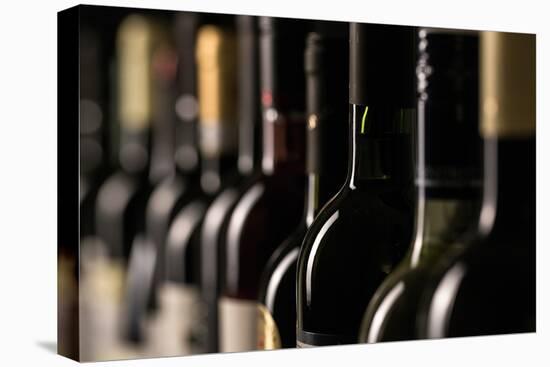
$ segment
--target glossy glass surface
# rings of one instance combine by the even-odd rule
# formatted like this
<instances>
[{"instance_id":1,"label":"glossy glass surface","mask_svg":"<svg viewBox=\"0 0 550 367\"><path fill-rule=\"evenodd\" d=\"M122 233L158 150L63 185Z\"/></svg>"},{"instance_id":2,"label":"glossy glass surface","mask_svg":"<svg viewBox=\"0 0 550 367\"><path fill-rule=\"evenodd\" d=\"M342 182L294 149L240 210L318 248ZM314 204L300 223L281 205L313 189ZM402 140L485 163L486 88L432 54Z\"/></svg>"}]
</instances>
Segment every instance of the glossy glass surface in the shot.
<instances>
[{"instance_id":1,"label":"glossy glass surface","mask_svg":"<svg viewBox=\"0 0 550 367\"><path fill-rule=\"evenodd\" d=\"M323 345L355 343L363 312L379 285L403 255L412 235L412 172L410 119L401 119L403 110L380 107L351 105L350 118L352 146L349 173L344 187L321 211L307 233L302 246L298 262L298 298L297 341L307 344Z\"/></svg>"},{"instance_id":2,"label":"glossy glass surface","mask_svg":"<svg viewBox=\"0 0 550 367\"><path fill-rule=\"evenodd\" d=\"M458 241L463 239L472 231L479 212L479 199L475 194L470 194L470 199L429 199L422 203L418 215L420 219L417 224L417 236L408 255L383 283L377 291L367 308L362 324L358 341L371 343L385 341L411 340L416 338L416 323L420 300L428 277L435 262L450 250L461 245Z\"/></svg>"},{"instance_id":3,"label":"glossy glass surface","mask_svg":"<svg viewBox=\"0 0 550 367\"><path fill-rule=\"evenodd\" d=\"M439 262L431 275L424 295L419 317L419 337L436 338L513 333L534 332L536 316L535 214L535 138L485 140L486 185L477 236L467 244L466 249L451 255Z\"/></svg>"},{"instance_id":4,"label":"glossy glass surface","mask_svg":"<svg viewBox=\"0 0 550 367\"><path fill-rule=\"evenodd\" d=\"M332 23L319 23L316 32L309 33L306 40L305 59L306 85L306 105L308 117L306 132L306 170L308 174L306 189L306 196L302 220L298 227L278 247L267 264L262 276L258 300L263 305L275 322L277 335L283 348L294 347L296 343L296 273L298 253L306 232L321 208L334 196L345 180L347 144L347 127L340 118L345 115L348 105L346 95L348 87L347 79L348 69L348 60L344 56L348 48L346 24ZM270 334L268 329L264 338L269 338Z\"/></svg>"},{"instance_id":5,"label":"glossy glass surface","mask_svg":"<svg viewBox=\"0 0 550 367\"><path fill-rule=\"evenodd\" d=\"M419 29L417 75L419 120L418 125L418 160L416 174L417 199L415 235L407 256L382 284L369 304L360 330L360 341L372 343L382 341L410 340L416 338L416 319L419 301L429 272L437 260L448 252L476 228L480 204L481 168L481 141L478 131L478 38L476 32L443 32L439 29Z\"/></svg>"}]
</instances>

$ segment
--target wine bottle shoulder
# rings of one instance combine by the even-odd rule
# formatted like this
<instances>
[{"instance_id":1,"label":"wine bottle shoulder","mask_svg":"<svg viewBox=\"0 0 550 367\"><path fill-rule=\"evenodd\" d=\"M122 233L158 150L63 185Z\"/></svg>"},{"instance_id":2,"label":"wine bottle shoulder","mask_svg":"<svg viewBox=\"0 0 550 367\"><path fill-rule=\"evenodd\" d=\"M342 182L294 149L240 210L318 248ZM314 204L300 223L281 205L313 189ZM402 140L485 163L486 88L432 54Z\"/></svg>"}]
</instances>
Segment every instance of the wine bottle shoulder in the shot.
<instances>
[{"instance_id":1,"label":"wine bottle shoulder","mask_svg":"<svg viewBox=\"0 0 550 367\"><path fill-rule=\"evenodd\" d=\"M151 185L147 180L135 175L131 175L123 171L117 171L105 180L99 189L97 194L95 206L95 227L97 234L107 245L112 256L127 258L135 234L143 229L143 220L142 215L145 210L146 202L149 196L151 189Z\"/></svg>"},{"instance_id":2,"label":"wine bottle shoulder","mask_svg":"<svg viewBox=\"0 0 550 367\"><path fill-rule=\"evenodd\" d=\"M354 190L343 188L321 211L312 224L306 235L299 254L297 286L298 302L298 330L309 333L335 335L335 342L357 339L361 320L367 306L378 287L402 257L403 251L409 244L411 239L413 219L412 208L405 199L397 200L395 194L390 201L383 195L367 191ZM332 317L328 314L338 314L340 317Z\"/></svg>"},{"instance_id":3,"label":"wine bottle shoulder","mask_svg":"<svg viewBox=\"0 0 550 367\"><path fill-rule=\"evenodd\" d=\"M411 203L406 199L406 195L402 193L384 195L374 194L368 191L352 190L344 187L320 212L313 222L304 239L301 258L320 247L334 247L336 251L342 252L344 248L348 247L361 252L368 248L372 248L378 245L384 246L390 251L396 251L395 244L399 244L400 251L408 245L411 236L413 216ZM397 263L396 259L392 259L392 267ZM361 243L360 247L356 244Z\"/></svg>"},{"instance_id":4,"label":"wine bottle shoulder","mask_svg":"<svg viewBox=\"0 0 550 367\"><path fill-rule=\"evenodd\" d=\"M108 212L121 211L131 197L139 188L138 182L131 176L121 171L113 173L109 178L108 177L99 189L97 203L99 211L104 210Z\"/></svg>"},{"instance_id":5,"label":"wine bottle shoulder","mask_svg":"<svg viewBox=\"0 0 550 367\"><path fill-rule=\"evenodd\" d=\"M172 281L187 283L196 283L198 272L196 268L196 259L198 251L198 240L200 233L201 224L203 222L209 200L204 196L199 196L181 208L175 216L169 227L166 237L166 250L165 254L166 268L166 279Z\"/></svg>"},{"instance_id":6,"label":"wine bottle shoulder","mask_svg":"<svg viewBox=\"0 0 550 367\"><path fill-rule=\"evenodd\" d=\"M260 175L245 184L245 188L243 193L236 204L235 208L231 214L227 236L227 241L229 245L240 241L241 235L247 226L253 226L256 224L266 225L265 219L279 219L284 222L287 216L292 217L296 215L290 210L297 206L299 209L299 204L294 202L302 195L298 189L300 180L289 178L282 178ZM277 227L280 223L276 221L271 222L273 227Z\"/></svg>"},{"instance_id":7,"label":"wine bottle shoulder","mask_svg":"<svg viewBox=\"0 0 550 367\"><path fill-rule=\"evenodd\" d=\"M411 268L405 259L382 283L367 306L361 325L359 336L359 342L373 343L387 341L411 340L416 338L416 315L426 278L429 274L429 267L422 267Z\"/></svg>"},{"instance_id":8,"label":"wine bottle shoulder","mask_svg":"<svg viewBox=\"0 0 550 367\"><path fill-rule=\"evenodd\" d=\"M163 179L153 190L148 201L146 211L146 232L154 236L154 232L164 232L177 206L178 202L182 202L189 194L191 190L190 183L182 177L178 175L172 175ZM158 239L154 238L155 242Z\"/></svg>"},{"instance_id":9,"label":"wine bottle shoulder","mask_svg":"<svg viewBox=\"0 0 550 367\"><path fill-rule=\"evenodd\" d=\"M272 254L267 262L261 278L258 300L262 303L268 305L269 291L274 292L279 286L281 281L285 275L294 264L294 270L296 264L300 247L306 232L307 228L303 221L294 231L294 232L283 241Z\"/></svg>"},{"instance_id":10,"label":"wine bottle shoulder","mask_svg":"<svg viewBox=\"0 0 550 367\"><path fill-rule=\"evenodd\" d=\"M266 176L262 175L255 180L239 199L229 219L225 244L226 261L225 292L229 294L237 294L245 298L257 299L258 285L259 279L266 263L276 248L299 222L303 200L303 180L299 178Z\"/></svg>"},{"instance_id":11,"label":"wine bottle shoulder","mask_svg":"<svg viewBox=\"0 0 550 367\"><path fill-rule=\"evenodd\" d=\"M535 331L536 310L535 303L536 286L535 257L534 248L526 241L518 246L517 240L491 237L476 237L464 248L457 248L452 253L438 261L435 265L426 284L419 311L418 336L424 338L432 338L499 334Z\"/></svg>"}]
</instances>

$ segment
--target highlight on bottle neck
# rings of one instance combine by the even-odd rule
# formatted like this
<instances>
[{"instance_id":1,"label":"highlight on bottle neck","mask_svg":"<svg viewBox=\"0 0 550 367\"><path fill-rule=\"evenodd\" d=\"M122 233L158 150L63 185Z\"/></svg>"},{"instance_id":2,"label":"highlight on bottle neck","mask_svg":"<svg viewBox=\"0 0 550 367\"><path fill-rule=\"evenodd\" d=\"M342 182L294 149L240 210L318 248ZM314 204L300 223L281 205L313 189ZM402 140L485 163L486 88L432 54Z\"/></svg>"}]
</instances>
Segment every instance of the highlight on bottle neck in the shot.
<instances>
[{"instance_id":1,"label":"highlight on bottle neck","mask_svg":"<svg viewBox=\"0 0 550 367\"><path fill-rule=\"evenodd\" d=\"M517 138L534 136L536 127L536 39L534 34L525 34L501 32L483 32L481 36L480 53L481 80L480 87L480 118L481 122L480 126L481 134L486 138Z\"/></svg>"},{"instance_id":2,"label":"highlight on bottle neck","mask_svg":"<svg viewBox=\"0 0 550 367\"><path fill-rule=\"evenodd\" d=\"M481 140L478 131L478 32L447 29L421 28L418 33L418 60L416 69L418 100L418 161L416 173L416 185L425 188L434 187L450 189L481 186Z\"/></svg>"},{"instance_id":3,"label":"highlight on bottle neck","mask_svg":"<svg viewBox=\"0 0 550 367\"><path fill-rule=\"evenodd\" d=\"M198 29L196 51L196 55L198 74L199 126L200 139L199 144L201 152L204 158L217 158L236 149L237 132L235 112L235 101L236 91L235 70L236 66L235 53L235 40L232 32L224 28L213 25L205 25Z\"/></svg>"}]
</instances>

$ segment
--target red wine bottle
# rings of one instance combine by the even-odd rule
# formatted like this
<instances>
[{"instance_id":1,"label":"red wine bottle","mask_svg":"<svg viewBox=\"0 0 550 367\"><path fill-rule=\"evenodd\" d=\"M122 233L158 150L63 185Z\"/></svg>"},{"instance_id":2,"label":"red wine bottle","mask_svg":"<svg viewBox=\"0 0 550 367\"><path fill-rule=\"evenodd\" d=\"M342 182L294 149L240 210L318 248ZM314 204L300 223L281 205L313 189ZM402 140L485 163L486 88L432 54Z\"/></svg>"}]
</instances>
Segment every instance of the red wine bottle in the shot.
<instances>
[{"instance_id":1,"label":"red wine bottle","mask_svg":"<svg viewBox=\"0 0 550 367\"><path fill-rule=\"evenodd\" d=\"M347 90L348 61L346 56L348 48L348 23L335 23L323 22L315 26L316 30L307 36L304 58L306 78L306 104L307 120L306 163L307 179L305 201L302 220L296 229L279 246L269 260L262 276L259 294L260 311L258 349L269 349L294 347L296 343L296 266L299 249L307 230L321 208L331 197L335 195L345 180L347 144L347 125L340 120L348 109Z\"/></svg>"},{"instance_id":2,"label":"red wine bottle","mask_svg":"<svg viewBox=\"0 0 550 367\"><path fill-rule=\"evenodd\" d=\"M133 239L139 233L143 231L145 206L152 186L156 177L150 175L150 139L154 107L152 102L155 94L153 83L156 79L152 66L154 53L164 47L165 42L158 23L143 16L134 14L123 20L117 32L117 40L118 116L120 127L120 139L118 156L119 168L103 182L98 191L95 212L95 231L97 240L82 248L81 260L82 266L81 272L85 277L81 283L82 290L83 314L82 334L87 355L93 360L115 359L135 356L136 350L126 343L130 340L127 335L121 335L125 321L120 317L123 295L126 290L126 269Z\"/></svg>"},{"instance_id":3,"label":"red wine bottle","mask_svg":"<svg viewBox=\"0 0 550 367\"><path fill-rule=\"evenodd\" d=\"M482 32L480 38L480 131L484 141L484 173L482 207L475 236L437 263L427 283L419 313L419 337L435 338L515 333L534 332L536 328L536 308L535 219L536 215L535 172L535 124L536 118L535 35L498 32Z\"/></svg>"},{"instance_id":4,"label":"red wine bottle","mask_svg":"<svg viewBox=\"0 0 550 367\"><path fill-rule=\"evenodd\" d=\"M236 106L236 68L234 32L228 19L212 18L200 20L202 24L197 32L196 48L199 136L199 149L201 160L200 189L192 201L180 209L171 223L166 239L165 266L165 280L162 284L159 295L167 310L165 322L168 329L172 322L171 339L167 344L173 354L193 354L207 351L207 326L208 309L201 295L202 272L201 267L202 252L201 236L202 226L206 218L207 209L224 189L234 182L236 174L237 127L235 114Z\"/></svg>"},{"instance_id":5,"label":"red wine bottle","mask_svg":"<svg viewBox=\"0 0 550 367\"><path fill-rule=\"evenodd\" d=\"M301 347L355 343L364 311L378 286L401 258L411 238L413 221L412 174L412 133L414 114L414 30L410 27L351 23L350 28L350 90L349 95L350 147L347 179L341 190L320 212L307 231L299 254L297 276L297 345Z\"/></svg>"},{"instance_id":6,"label":"red wine bottle","mask_svg":"<svg viewBox=\"0 0 550 367\"><path fill-rule=\"evenodd\" d=\"M222 293L219 303L220 331L219 340L221 352L256 350L257 346L258 295L260 275L268 259L276 248L299 222L303 197L305 128L303 91L304 87L303 56L306 22L280 18L260 18L260 81L263 129L262 174L253 181L237 203L230 217L224 246L225 260Z\"/></svg>"},{"instance_id":7,"label":"red wine bottle","mask_svg":"<svg viewBox=\"0 0 550 367\"><path fill-rule=\"evenodd\" d=\"M231 213L239 199L249 187L251 182L258 174L260 169L259 154L259 105L257 40L258 36L257 18L249 16L236 16L237 34L237 79L238 87L237 116L239 126L238 149L238 163L236 167L239 173L233 182L227 185L212 202L208 208L202 225L200 238L201 256L200 264L201 270L201 297L206 308L204 324L206 325L206 352L219 352L219 330L218 304L223 273L223 261L224 257L223 246Z\"/></svg>"}]
</instances>

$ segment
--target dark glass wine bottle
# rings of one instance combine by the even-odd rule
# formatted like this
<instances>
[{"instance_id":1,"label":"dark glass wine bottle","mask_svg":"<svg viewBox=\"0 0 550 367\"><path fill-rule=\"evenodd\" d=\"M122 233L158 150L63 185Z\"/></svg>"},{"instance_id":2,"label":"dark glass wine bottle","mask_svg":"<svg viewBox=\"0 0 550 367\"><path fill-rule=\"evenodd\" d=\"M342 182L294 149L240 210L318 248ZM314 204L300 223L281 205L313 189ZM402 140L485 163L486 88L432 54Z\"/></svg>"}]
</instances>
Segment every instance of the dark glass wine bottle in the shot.
<instances>
[{"instance_id":1,"label":"dark glass wine bottle","mask_svg":"<svg viewBox=\"0 0 550 367\"><path fill-rule=\"evenodd\" d=\"M535 173L535 35L498 32L482 32L480 36L480 118L481 134L484 140L484 177L482 205L476 235L464 244L464 249L443 258L437 264L427 284L419 314L419 337L435 338L513 333L534 332L536 324L535 219L536 214Z\"/></svg>"},{"instance_id":2,"label":"dark glass wine bottle","mask_svg":"<svg viewBox=\"0 0 550 367\"><path fill-rule=\"evenodd\" d=\"M307 232L299 254L297 277L297 345L301 347L355 343L363 313L378 286L401 258L411 238L413 221L412 168L413 164L411 131L414 118L414 28L352 23L350 29L350 141L348 175L345 184L335 197L322 209Z\"/></svg>"},{"instance_id":3,"label":"dark glass wine bottle","mask_svg":"<svg viewBox=\"0 0 550 367\"><path fill-rule=\"evenodd\" d=\"M119 169L106 179L98 190L95 213L95 228L97 240L82 249L81 261L82 267L81 272L86 275L81 284L81 298L85 315L82 334L85 339L82 343L90 348L85 352L94 360L115 359L136 356L136 350L127 344L120 334L123 321L120 317L120 313L126 280L125 273L131 246L134 236L143 230L145 205L153 182L150 175L150 129L153 117L153 81L155 77L152 73L153 55L163 44L158 24L144 16L133 14L123 20L117 32L118 86L118 116L120 127Z\"/></svg>"},{"instance_id":4,"label":"dark glass wine bottle","mask_svg":"<svg viewBox=\"0 0 550 367\"><path fill-rule=\"evenodd\" d=\"M260 275L268 259L276 248L299 222L303 197L305 128L304 120L304 92L303 52L307 22L288 19L259 18L260 34L259 46L260 54L260 79L263 131L262 174L253 180L232 211L223 248L225 254L223 283L219 305L219 346L221 352L248 351L257 349L258 292Z\"/></svg>"},{"instance_id":5,"label":"dark glass wine bottle","mask_svg":"<svg viewBox=\"0 0 550 367\"><path fill-rule=\"evenodd\" d=\"M83 239L94 234L94 213L97 190L105 178L108 171L106 144L108 131L107 124L107 111L105 107L105 94L104 85L108 83L107 74L102 71L105 48L101 43L101 35L92 27L84 24L81 29L79 37L79 45L80 61L79 65L80 85L79 105L80 119L79 139L80 147L79 197L80 207L80 237Z\"/></svg>"},{"instance_id":6,"label":"dark glass wine bottle","mask_svg":"<svg viewBox=\"0 0 550 367\"><path fill-rule=\"evenodd\" d=\"M481 181L481 141L478 131L478 33L474 32L424 28L419 30L418 37L417 87L418 95L418 145L416 179L417 201L415 234L407 256L387 278L376 292L366 311L360 331L360 341L368 343L416 339L416 318L419 302L426 279L434 263L469 232L474 230L480 207Z\"/></svg>"},{"instance_id":7,"label":"dark glass wine bottle","mask_svg":"<svg viewBox=\"0 0 550 367\"><path fill-rule=\"evenodd\" d=\"M316 26L316 31L307 35L305 54L307 130L306 134L306 167L307 177L304 213L298 228L280 244L267 263L260 282L259 299L260 307L258 331L258 349L290 348L296 346L296 267L299 249L306 232L322 206L338 191L345 179L346 170L347 138L346 124L339 121L346 113L348 107L347 94L348 60L346 56L348 49L348 23L336 23L322 22Z\"/></svg>"},{"instance_id":8,"label":"dark glass wine bottle","mask_svg":"<svg viewBox=\"0 0 550 367\"><path fill-rule=\"evenodd\" d=\"M173 37L175 41L175 52L177 56L177 62L173 70L168 49L165 55L160 55L156 67L165 69L158 71L167 74L175 72L158 87L166 93L158 99L159 120L164 121L163 129L158 136L158 140L153 142L153 159L158 171L165 170L170 173L152 192L146 211L145 233L152 241L157 249L158 261L156 267L156 283L160 280L164 267L164 243L168 227L178 210L193 197L196 192L199 181L199 163L196 138L198 108L195 84L196 75L194 57L196 32L198 24L197 16L190 13L179 13L174 19Z\"/></svg>"},{"instance_id":9,"label":"dark glass wine bottle","mask_svg":"<svg viewBox=\"0 0 550 367\"><path fill-rule=\"evenodd\" d=\"M164 288L166 252L166 237L171 223L178 211L198 195L200 182L199 160L197 136L198 100L197 102L195 51L196 35L199 24L199 16L193 13L180 12L174 16L172 33L177 57L175 81L165 85L169 94L164 106L163 112L166 117L175 121L170 142L174 144L173 153L165 157L165 162L169 162L173 171L154 190L148 203L146 214L146 240L138 241L144 248L140 252L143 257L136 268L142 275L143 281L135 283L141 294L142 312L146 311L144 302L149 302L150 309L144 324L145 339L144 354L148 356L166 356L179 355L181 342L177 325L183 324L177 296L170 293L170 288ZM175 98L170 94L175 89ZM147 246L152 247L147 251Z\"/></svg>"},{"instance_id":10,"label":"dark glass wine bottle","mask_svg":"<svg viewBox=\"0 0 550 367\"><path fill-rule=\"evenodd\" d=\"M202 353L206 351L206 306L200 296L201 274L201 230L207 209L217 195L235 180L236 170L236 148L237 136L235 110L236 82L235 42L232 27L208 21L198 29L195 54L197 66L197 81L199 124L199 148L201 159L200 193L178 212L171 224L166 239L165 266L165 279L160 292L161 302L168 308L165 321L167 328L171 327L170 354L179 355ZM178 323L170 326L170 321Z\"/></svg>"},{"instance_id":11,"label":"dark glass wine bottle","mask_svg":"<svg viewBox=\"0 0 550 367\"><path fill-rule=\"evenodd\" d=\"M96 224L97 194L107 178L119 168L118 159L113 159L118 153L118 144L114 145L118 135L113 132L120 127L116 102L118 91L114 87L118 85L115 73L116 67L115 56L118 51L115 34L121 21L128 15L128 11L114 13L103 7L81 6L79 10L79 19L81 30L77 36L80 42L79 48L78 67L80 91L79 115L80 119L80 157L80 178L79 182L80 198L80 229L79 259L76 263L80 284L81 295L87 294L82 285L89 284L89 263L97 259L93 254L98 247ZM75 293L79 302L77 323L80 329L79 334L70 340L79 350L80 361L95 361L95 351L102 349L97 347L101 341L95 333L101 329L95 321L89 319L91 308L100 303L94 301L95 297L81 296ZM59 343L60 350L65 343L60 338ZM65 267L66 263L60 259L59 265Z\"/></svg>"},{"instance_id":12,"label":"dark glass wine bottle","mask_svg":"<svg viewBox=\"0 0 550 367\"><path fill-rule=\"evenodd\" d=\"M97 191L108 171L105 147L106 134L105 93L103 86L107 83L106 76L101 67L106 53L105 47L101 42L101 31L79 14L75 19L80 22L80 32L75 36L61 35L59 55L65 59L58 67L60 72L65 73L69 63L74 61L75 83L69 87L70 77L60 89L60 99L78 97L78 103L75 107L78 114L68 118L69 110L59 117L60 125L71 124L79 126L73 131L79 131L79 139L69 143L79 148L78 162L79 174L79 229L79 244L60 239L59 243L57 264L58 270L58 353L78 360L81 356L79 344L79 246L86 246L86 242L92 238L94 231L94 210ZM69 15L59 18L59 32L70 33ZM62 185L58 189L61 194L68 187ZM64 53L74 53L75 58L68 58ZM66 203L60 206L60 215L67 206ZM74 84L78 89L78 94L74 96ZM72 129L64 129L60 134L65 134ZM60 149L59 160L64 159ZM72 46L77 48L69 50ZM71 210L71 216L75 213ZM86 353L82 356L86 359Z\"/></svg>"},{"instance_id":13,"label":"dark glass wine bottle","mask_svg":"<svg viewBox=\"0 0 550 367\"><path fill-rule=\"evenodd\" d=\"M172 46L167 43L154 52L151 65L153 78L152 85L152 119L150 180L157 183L153 188L146 204L145 213L144 232L139 232L133 240L129 256L126 280L126 286L123 336L140 348L144 349L145 325L152 303L153 292L156 281L155 276L155 266L157 257L160 252L169 221L173 215L174 206L178 206L178 200L182 187L173 183L174 171L173 161L174 141L173 142L175 116L173 107L175 96L174 90L176 70L176 56Z\"/></svg>"},{"instance_id":14,"label":"dark glass wine bottle","mask_svg":"<svg viewBox=\"0 0 550 367\"><path fill-rule=\"evenodd\" d=\"M250 186L250 182L260 171L258 148L259 144L259 106L257 34L257 18L249 16L236 16L237 32L237 75L238 89L237 115L239 127L238 148L238 161L237 168L240 175L220 193L209 206L205 216L201 231L201 296L207 311L205 315L206 335L206 352L214 353L219 351L218 318L218 305L223 269L223 246L231 213L238 200Z\"/></svg>"}]
</instances>

